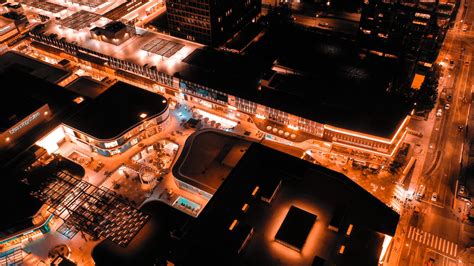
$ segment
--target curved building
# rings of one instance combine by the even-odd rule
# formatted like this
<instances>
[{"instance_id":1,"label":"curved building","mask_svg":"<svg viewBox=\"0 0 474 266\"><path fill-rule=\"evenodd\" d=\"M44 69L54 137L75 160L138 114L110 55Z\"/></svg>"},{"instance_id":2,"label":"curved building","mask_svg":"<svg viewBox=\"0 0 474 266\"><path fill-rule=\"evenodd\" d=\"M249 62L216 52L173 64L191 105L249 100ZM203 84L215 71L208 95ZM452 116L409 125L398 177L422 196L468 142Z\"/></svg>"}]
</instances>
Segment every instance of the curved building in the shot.
<instances>
[{"instance_id":1,"label":"curved building","mask_svg":"<svg viewBox=\"0 0 474 266\"><path fill-rule=\"evenodd\" d=\"M110 156L121 153L125 151L142 140L158 133L162 131L168 123L169 114L168 103L166 99L162 96L136 87L122 82L118 82L81 109L73 116L64 123L64 130L69 139L80 146L96 152L104 156Z\"/></svg>"}]
</instances>

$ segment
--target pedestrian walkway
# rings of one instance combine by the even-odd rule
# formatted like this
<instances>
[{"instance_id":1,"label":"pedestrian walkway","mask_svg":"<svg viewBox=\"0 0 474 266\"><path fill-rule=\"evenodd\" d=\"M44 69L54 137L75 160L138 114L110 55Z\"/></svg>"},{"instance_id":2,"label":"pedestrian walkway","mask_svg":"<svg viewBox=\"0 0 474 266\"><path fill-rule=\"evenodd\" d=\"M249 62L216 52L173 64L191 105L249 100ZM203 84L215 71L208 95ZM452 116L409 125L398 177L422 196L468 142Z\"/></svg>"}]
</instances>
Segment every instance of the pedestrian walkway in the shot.
<instances>
[{"instance_id":1,"label":"pedestrian walkway","mask_svg":"<svg viewBox=\"0 0 474 266\"><path fill-rule=\"evenodd\" d=\"M409 226L408 239L412 239L422 244L427 246L436 251L447 255L456 258L458 250L458 246L456 243L452 242L440 237L412 226Z\"/></svg>"}]
</instances>

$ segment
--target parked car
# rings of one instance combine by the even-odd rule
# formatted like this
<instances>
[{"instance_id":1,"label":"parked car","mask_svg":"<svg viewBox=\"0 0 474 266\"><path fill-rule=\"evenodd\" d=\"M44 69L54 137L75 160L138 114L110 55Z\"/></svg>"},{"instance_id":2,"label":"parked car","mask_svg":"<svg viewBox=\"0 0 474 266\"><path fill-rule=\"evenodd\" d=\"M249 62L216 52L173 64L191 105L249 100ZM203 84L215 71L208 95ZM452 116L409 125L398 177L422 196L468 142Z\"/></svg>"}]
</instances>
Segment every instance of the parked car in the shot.
<instances>
[{"instance_id":1,"label":"parked car","mask_svg":"<svg viewBox=\"0 0 474 266\"><path fill-rule=\"evenodd\" d=\"M450 109L450 105L451 104L447 103L444 108L447 110L449 110Z\"/></svg>"},{"instance_id":2,"label":"parked car","mask_svg":"<svg viewBox=\"0 0 474 266\"><path fill-rule=\"evenodd\" d=\"M442 109L438 109L436 115L437 117L441 117L442 115Z\"/></svg>"}]
</instances>

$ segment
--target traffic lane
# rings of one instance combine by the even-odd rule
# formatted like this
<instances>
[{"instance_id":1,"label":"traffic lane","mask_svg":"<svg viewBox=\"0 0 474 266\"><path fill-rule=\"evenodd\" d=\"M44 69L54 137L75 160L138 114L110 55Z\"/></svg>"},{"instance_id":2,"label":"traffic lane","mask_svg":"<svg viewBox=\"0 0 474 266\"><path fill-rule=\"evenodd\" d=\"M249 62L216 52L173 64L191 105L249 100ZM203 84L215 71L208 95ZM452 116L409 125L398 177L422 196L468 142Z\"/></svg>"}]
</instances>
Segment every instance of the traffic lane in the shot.
<instances>
[{"instance_id":1,"label":"traffic lane","mask_svg":"<svg viewBox=\"0 0 474 266\"><path fill-rule=\"evenodd\" d=\"M442 125L441 137L437 143L438 145L437 149L443 152L443 158L442 162L453 161L453 157L457 156L459 160L461 155L460 151L463 143L463 135L458 128L464 121L467 114L467 109L465 98L467 93L466 88L469 76L469 66L462 65L458 66L452 71L448 71L448 74L453 75L455 79L453 99L452 104L448 110L445 109L445 114L447 118L448 122ZM453 176L458 168L454 163L444 168L448 169L439 169L436 179L438 179L436 183L436 187L432 187L433 192L439 193L444 203L445 203L451 199L447 189L442 189L442 185L450 187L450 177ZM444 158L449 158L448 160L444 160Z\"/></svg>"}]
</instances>

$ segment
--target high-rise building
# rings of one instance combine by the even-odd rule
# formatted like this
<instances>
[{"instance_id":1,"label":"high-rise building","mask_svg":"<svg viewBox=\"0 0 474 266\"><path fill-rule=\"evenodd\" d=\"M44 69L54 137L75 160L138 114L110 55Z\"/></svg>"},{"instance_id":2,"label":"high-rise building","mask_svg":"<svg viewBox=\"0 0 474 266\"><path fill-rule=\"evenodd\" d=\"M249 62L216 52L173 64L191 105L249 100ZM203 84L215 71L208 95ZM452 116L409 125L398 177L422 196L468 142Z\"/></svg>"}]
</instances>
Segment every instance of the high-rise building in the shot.
<instances>
[{"instance_id":1,"label":"high-rise building","mask_svg":"<svg viewBox=\"0 0 474 266\"><path fill-rule=\"evenodd\" d=\"M167 18L170 31L173 36L209 45L217 46L225 42L236 33L245 25L253 20L259 15L261 8L261 0L256 0L166 0Z\"/></svg>"},{"instance_id":2,"label":"high-rise building","mask_svg":"<svg viewBox=\"0 0 474 266\"><path fill-rule=\"evenodd\" d=\"M416 63L421 66L430 67L437 57L451 22L455 20L456 6L455 0L366 0L362 12L359 31L360 46L368 52L387 57L402 57Z\"/></svg>"}]
</instances>

